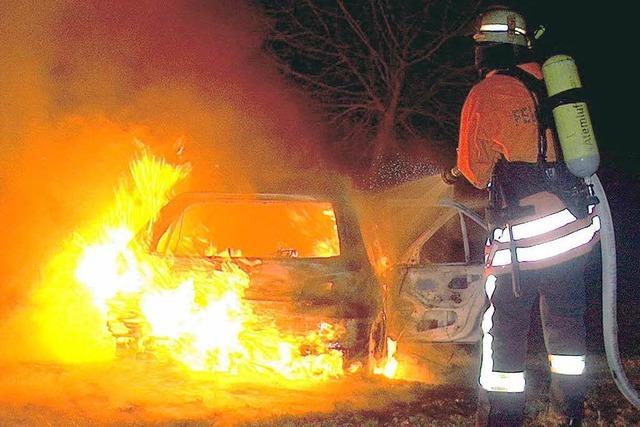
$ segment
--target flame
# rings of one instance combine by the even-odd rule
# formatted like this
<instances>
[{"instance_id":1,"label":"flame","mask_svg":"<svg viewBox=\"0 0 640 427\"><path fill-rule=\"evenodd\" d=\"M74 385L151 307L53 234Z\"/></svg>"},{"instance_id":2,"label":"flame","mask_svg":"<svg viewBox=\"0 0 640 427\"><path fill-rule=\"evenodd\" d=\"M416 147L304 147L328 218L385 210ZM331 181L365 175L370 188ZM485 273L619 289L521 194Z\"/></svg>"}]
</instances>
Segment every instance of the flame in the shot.
<instances>
[{"instance_id":1,"label":"flame","mask_svg":"<svg viewBox=\"0 0 640 427\"><path fill-rule=\"evenodd\" d=\"M322 215L328 218L332 222L332 226L334 231L328 238L322 239L317 239L315 251L322 257L329 257L339 255L340 250L340 246L338 238L337 226L336 222L335 213L332 209L326 209L322 211Z\"/></svg>"},{"instance_id":2,"label":"flame","mask_svg":"<svg viewBox=\"0 0 640 427\"><path fill-rule=\"evenodd\" d=\"M383 375L388 378L391 379L395 378L397 372L398 366L398 361L395 357L397 350L397 342L390 338L387 338L387 357L385 361L383 366L377 367L374 368L374 374L379 375Z\"/></svg>"},{"instance_id":3,"label":"flame","mask_svg":"<svg viewBox=\"0 0 640 427\"><path fill-rule=\"evenodd\" d=\"M340 245L334 209L324 209L319 212L314 212L315 216L311 217L310 212L300 212L290 211L288 214L292 223L299 224L308 240L314 242L313 252L315 256L323 258L337 256L340 254ZM327 220L331 223L330 227L325 226ZM332 232L327 233L329 227ZM314 227L309 225L316 225Z\"/></svg>"},{"instance_id":4,"label":"flame","mask_svg":"<svg viewBox=\"0 0 640 427\"><path fill-rule=\"evenodd\" d=\"M80 298L71 305L83 307L77 311L77 318L70 319L77 310L67 305L66 323L54 317L59 310L40 314L46 340L65 361L79 361L114 358L117 349L123 352L143 353L155 358L174 361L188 370L237 375L247 379L270 376L288 380L323 380L343 375L342 352L333 348L343 330L325 322L316 330L300 335L278 330L273 320L257 313L243 295L249 284L249 276L230 258L214 267L210 261L201 257L189 257L188 268L176 268L174 259L149 253L144 243L149 230L145 229L171 197L174 187L189 175L188 167L171 165L145 152L130 165L131 178L118 186L112 205L96 223L79 233L50 266L60 279L50 281L49 288L40 298L63 301L62 283ZM338 241L329 241L325 246L329 254L339 253ZM81 330L74 345L69 329ZM89 344L92 340L100 342L94 346ZM73 276L73 285L68 281Z\"/></svg>"}]
</instances>

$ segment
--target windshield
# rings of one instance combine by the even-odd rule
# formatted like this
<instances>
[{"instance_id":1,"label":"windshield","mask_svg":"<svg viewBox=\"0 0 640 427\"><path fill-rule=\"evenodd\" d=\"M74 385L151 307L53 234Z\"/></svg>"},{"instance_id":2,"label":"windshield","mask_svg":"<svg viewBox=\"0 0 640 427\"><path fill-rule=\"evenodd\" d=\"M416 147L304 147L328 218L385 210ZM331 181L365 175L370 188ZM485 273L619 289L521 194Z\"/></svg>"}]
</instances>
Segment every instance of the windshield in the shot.
<instances>
[{"instance_id":1,"label":"windshield","mask_svg":"<svg viewBox=\"0 0 640 427\"><path fill-rule=\"evenodd\" d=\"M296 258L323 258L337 256L341 253L333 206L326 202L304 201L280 201L248 200L234 201L224 200L202 202L189 205L173 222L159 240L157 248L158 252L180 256L203 256L212 257L219 256L273 258L283 257Z\"/></svg>"}]
</instances>

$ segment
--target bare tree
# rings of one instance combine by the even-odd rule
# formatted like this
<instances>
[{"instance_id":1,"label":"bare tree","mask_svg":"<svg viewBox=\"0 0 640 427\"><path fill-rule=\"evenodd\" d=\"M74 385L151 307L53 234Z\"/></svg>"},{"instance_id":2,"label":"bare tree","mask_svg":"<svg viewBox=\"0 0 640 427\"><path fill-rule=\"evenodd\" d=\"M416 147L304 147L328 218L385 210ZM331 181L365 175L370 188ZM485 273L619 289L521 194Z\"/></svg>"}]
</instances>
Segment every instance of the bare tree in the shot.
<instances>
[{"instance_id":1,"label":"bare tree","mask_svg":"<svg viewBox=\"0 0 640 427\"><path fill-rule=\"evenodd\" d=\"M371 170L377 170L385 154L394 152L404 142L417 139L437 144L456 139L460 106L473 77L467 46L459 46L461 32L468 24L478 5L478 0L283 0L274 5L264 0L263 4L273 21L273 29L266 46L277 59L283 73L294 81L320 102L335 133L336 148L352 162L368 165Z\"/></svg>"}]
</instances>

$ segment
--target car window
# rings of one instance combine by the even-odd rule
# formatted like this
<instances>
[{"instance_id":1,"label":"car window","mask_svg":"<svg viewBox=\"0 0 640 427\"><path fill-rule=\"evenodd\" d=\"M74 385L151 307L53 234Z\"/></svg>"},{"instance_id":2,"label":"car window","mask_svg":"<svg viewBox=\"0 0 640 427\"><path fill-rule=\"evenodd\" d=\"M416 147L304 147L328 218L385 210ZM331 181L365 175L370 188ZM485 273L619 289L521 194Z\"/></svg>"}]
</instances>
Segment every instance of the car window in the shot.
<instances>
[{"instance_id":1,"label":"car window","mask_svg":"<svg viewBox=\"0 0 640 427\"><path fill-rule=\"evenodd\" d=\"M454 215L427 240L420 249L420 264L465 263L464 243L459 215Z\"/></svg>"},{"instance_id":2,"label":"car window","mask_svg":"<svg viewBox=\"0 0 640 427\"><path fill-rule=\"evenodd\" d=\"M487 231L474 221L466 217L464 217L470 249L470 258L469 262L472 264L484 264L484 252L487 235Z\"/></svg>"},{"instance_id":3,"label":"car window","mask_svg":"<svg viewBox=\"0 0 640 427\"><path fill-rule=\"evenodd\" d=\"M420 264L436 264L459 263L482 264L484 259L484 245L486 238L486 231L474 221L462 214L462 223L460 214L455 214L424 243L420 251ZM469 258L465 255L465 244L463 232L467 235Z\"/></svg>"},{"instance_id":4,"label":"car window","mask_svg":"<svg viewBox=\"0 0 640 427\"><path fill-rule=\"evenodd\" d=\"M340 245L333 206L329 203L323 202L291 201L262 201L256 200L228 201L199 202L188 206L182 213L168 228L164 235L159 239L158 252L168 252L180 256L220 256L274 258L280 257L297 258L322 258L340 255Z\"/></svg>"}]
</instances>

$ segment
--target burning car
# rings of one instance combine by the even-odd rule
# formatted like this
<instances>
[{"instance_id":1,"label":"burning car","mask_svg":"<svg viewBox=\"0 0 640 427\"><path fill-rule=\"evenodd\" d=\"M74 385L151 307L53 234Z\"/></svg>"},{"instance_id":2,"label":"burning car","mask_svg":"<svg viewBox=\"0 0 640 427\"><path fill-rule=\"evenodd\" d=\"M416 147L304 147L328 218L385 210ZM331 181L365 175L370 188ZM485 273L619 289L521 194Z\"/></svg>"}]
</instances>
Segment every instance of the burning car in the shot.
<instances>
[{"instance_id":1,"label":"burning car","mask_svg":"<svg viewBox=\"0 0 640 427\"><path fill-rule=\"evenodd\" d=\"M237 327L224 359L248 359L260 369L299 369L287 365L315 365L307 368L321 375L341 373L343 368L354 369L366 362L375 343L372 334L380 308L380 292L367 258L356 218L346 201L305 195L281 194L227 194L199 192L180 194L163 207L152 225L147 248L150 257L162 260L173 275L185 275L181 282L218 275L223 282L190 291L188 298L196 301L217 293L215 304L224 299L229 292L219 290L236 281L240 283L228 319L221 322L211 313L211 322L203 321L203 341L209 341L205 360L216 359L217 368L239 369L232 360L220 363L222 349L214 342ZM110 330L117 337L119 348L139 353L157 352L173 331L149 330L153 315L140 316L134 309L129 316L121 314L110 321ZM170 309L164 308L164 316L178 316ZM171 297L177 304L180 297L174 293ZM326 366L327 359L331 359L329 373ZM214 303L204 302L207 309Z\"/></svg>"},{"instance_id":2,"label":"burning car","mask_svg":"<svg viewBox=\"0 0 640 427\"><path fill-rule=\"evenodd\" d=\"M93 234L87 233L75 265L75 278L107 326L103 342L113 341L117 352L176 362L192 371L229 374L241 378L322 379L338 377L348 370L357 371L364 364L374 372L393 377L397 363L393 352L413 341L434 342L474 342L485 297L480 284L481 264L474 255L476 249L467 233L483 224L479 217L446 197L446 189L427 178L365 199L339 188L319 196L290 192L238 194L202 192L170 196L173 186L188 172L146 155L132 165L132 183L118 189L115 205ZM464 258L459 262L436 259L462 253ZM460 227L461 239L452 238L455 226Z\"/></svg>"}]
</instances>

